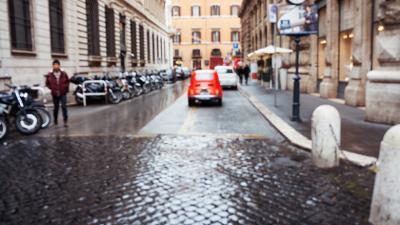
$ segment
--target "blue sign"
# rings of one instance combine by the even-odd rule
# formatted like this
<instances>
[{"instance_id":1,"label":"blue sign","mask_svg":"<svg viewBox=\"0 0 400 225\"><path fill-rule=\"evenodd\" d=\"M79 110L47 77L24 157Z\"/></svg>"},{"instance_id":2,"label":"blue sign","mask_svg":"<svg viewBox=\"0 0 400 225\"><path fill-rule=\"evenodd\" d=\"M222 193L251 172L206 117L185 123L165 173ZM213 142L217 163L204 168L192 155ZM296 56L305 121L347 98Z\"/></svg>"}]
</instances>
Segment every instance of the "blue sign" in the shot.
<instances>
[{"instance_id":1,"label":"blue sign","mask_svg":"<svg viewBox=\"0 0 400 225\"><path fill-rule=\"evenodd\" d=\"M291 27L290 20L281 20L280 23L280 29L284 30L285 29L290 29Z\"/></svg>"},{"instance_id":2,"label":"blue sign","mask_svg":"<svg viewBox=\"0 0 400 225\"><path fill-rule=\"evenodd\" d=\"M233 43L233 47L234 49L238 49L239 47L239 43L235 43L237 42Z\"/></svg>"}]
</instances>

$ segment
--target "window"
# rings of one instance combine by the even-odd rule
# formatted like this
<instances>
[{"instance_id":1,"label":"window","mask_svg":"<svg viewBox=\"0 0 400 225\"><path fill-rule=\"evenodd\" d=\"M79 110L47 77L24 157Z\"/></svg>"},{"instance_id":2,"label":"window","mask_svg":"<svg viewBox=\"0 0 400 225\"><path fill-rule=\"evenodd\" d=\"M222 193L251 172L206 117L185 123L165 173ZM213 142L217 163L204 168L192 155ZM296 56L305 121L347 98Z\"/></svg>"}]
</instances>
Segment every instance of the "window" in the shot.
<instances>
[{"instance_id":1,"label":"window","mask_svg":"<svg viewBox=\"0 0 400 225\"><path fill-rule=\"evenodd\" d=\"M105 9L106 31L106 35L107 57L114 57L116 56L115 43L115 21L114 10L111 8L106 6Z\"/></svg>"},{"instance_id":2,"label":"window","mask_svg":"<svg viewBox=\"0 0 400 225\"><path fill-rule=\"evenodd\" d=\"M11 41L12 49L17 50L29 51L33 51L33 47L31 23L30 0L9 0L9 13L11 37Z\"/></svg>"},{"instance_id":3,"label":"window","mask_svg":"<svg viewBox=\"0 0 400 225\"><path fill-rule=\"evenodd\" d=\"M144 27L141 25L139 25L139 40L140 44L139 42L140 52L140 60L143 61L145 60L145 45L144 40L145 42L144 33Z\"/></svg>"},{"instance_id":4,"label":"window","mask_svg":"<svg viewBox=\"0 0 400 225\"><path fill-rule=\"evenodd\" d=\"M151 58L150 43L150 32L151 31L147 30L147 59L150 64Z\"/></svg>"},{"instance_id":5,"label":"window","mask_svg":"<svg viewBox=\"0 0 400 225\"><path fill-rule=\"evenodd\" d=\"M211 6L211 16L220 16L220 6L218 5L215 5Z\"/></svg>"},{"instance_id":6,"label":"window","mask_svg":"<svg viewBox=\"0 0 400 225\"><path fill-rule=\"evenodd\" d=\"M191 9L191 15L195 17L201 16L201 10L200 6L192 6Z\"/></svg>"},{"instance_id":7,"label":"window","mask_svg":"<svg viewBox=\"0 0 400 225\"><path fill-rule=\"evenodd\" d=\"M174 40L173 38L174 43L175 43L179 44L181 41L181 34L179 30L174 36Z\"/></svg>"},{"instance_id":8,"label":"window","mask_svg":"<svg viewBox=\"0 0 400 225\"><path fill-rule=\"evenodd\" d=\"M231 42L240 42L240 32L238 31L232 31L231 34Z\"/></svg>"},{"instance_id":9,"label":"window","mask_svg":"<svg viewBox=\"0 0 400 225\"><path fill-rule=\"evenodd\" d=\"M200 44L201 42L201 32L199 31L193 31L192 34L192 43L196 44Z\"/></svg>"},{"instance_id":10,"label":"window","mask_svg":"<svg viewBox=\"0 0 400 225\"><path fill-rule=\"evenodd\" d=\"M172 10L171 14L172 12L172 16L180 16L180 7L178 6L174 6L173 5Z\"/></svg>"},{"instance_id":11,"label":"window","mask_svg":"<svg viewBox=\"0 0 400 225\"><path fill-rule=\"evenodd\" d=\"M155 41L155 36L153 32L152 37L152 52L153 56L152 60L154 60L151 62L155 63L156 61L156 56Z\"/></svg>"},{"instance_id":12,"label":"window","mask_svg":"<svg viewBox=\"0 0 400 225\"><path fill-rule=\"evenodd\" d=\"M63 13L63 1L61 0L49 0L50 29L51 45L51 51L54 53L58 53L62 54L65 53L64 34Z\"/></svg>"},{"instance_id":13,"label":"window","mask_svg":"<svg viewBox=\"0 0 400 225\"><path fill-rule=\"evenodd\" d=\"M174 57L179 57L180 53L179 54L179 49L175 49L174 52Z\"/></svg>"},{"instance_id":14,"label":"window","mask_svg":"<svg viewBox=\"0 0 400 225\"><path fill-rule=\"evenodd\" d=\"M158 36L157 35L156 40L157 46L156 44L157 56L156 54L157 58L156 57L157 61L158 62L160 58L160 41Z\"/></svg>"},{"instance_id":15,"label":"window","mask_svg":"<svg viewBox=\"0 0 400 225\"><path fill-rule=\"evenodd\" d=\"M222 53L220 49L212 49L211 54L213 56L222 56Z\"/></svg>"},{"instance_id":16,"label":"window","mask_svg":"<svg viewBox=\"0 0 400 225\"><path fill-rule=\"evenodd\" d=\"M130 26L131 30L130 28L131 34L131 51L134 55L132 56L136 59L138 58L137 55L137 29L136 22L131 20Z\"/></svg>"},{"instance_id":17,"label":"window","mask_svg":"<svg viewBox=\"0 0 400 225\"><path fill-rule=\"evenodd\" d=\"M230 74L234 73L232 68L228 67L218 66L214 69L216 70L218 74Z\"/></svg>"},{"instance_id":18,"label":"window","mask_svg":"<svg viewBox=\"0 0 400 225\"><path fill-rule=\"evenodd\" d=\"M212 42L220 42L220 31L212 31Z\"/></svg>"},{"instance_id":19,"label":"window","mask_svg":"<svg viewBox=\"0 0 400 225\"><path fill-rule=\"evenodd\" d=\"M239 6L237 5L232 5L231 8L231 16L238 16L239 14Z\"/></svg>"},{"instance_id":20,"label":"window","mask_svg":"<svg viewBox=\"0 0 400 225\"><path fill-rule=\"evenodd\" d=\"M86 5L87 27L87 31L88 51L88 55L93 56L100 56L100 52L99 33L99 21L98 14L99 16L98 4L97 0L86 0Z\"/></svg>"},{"instance_id":21,"label":"window","mask_svg":"<svg viewBox=\"0 0 400 225\"><path fill-rule=\"evenodd\" d=\"M205 72L201 71L197 71L195 77L195 78L197 81L208 80L213 80L214 78L214 74L213 72L203 71Z\"/></svg>"},{"instance_id":22,"label":"window","mask_svg":"<svg viewBox=\"0 0 400 225\"><path fill-rule=\"evenodd\" d=\"M200 49L193 49L192 52L192 58L200 58L201 57L201 53Z\"/></svg>"},{"instance_id":23,"label":"window","mask_svg":"<svg viewBox=\"0 0 400 225\"><path fill-rule=\"evenodd\" d=\"M124 15L120 14L119 16L120 30L120 50L121 52L125 52L127 51L126 46L126 17Z\"/></svg>"}]
</instances>

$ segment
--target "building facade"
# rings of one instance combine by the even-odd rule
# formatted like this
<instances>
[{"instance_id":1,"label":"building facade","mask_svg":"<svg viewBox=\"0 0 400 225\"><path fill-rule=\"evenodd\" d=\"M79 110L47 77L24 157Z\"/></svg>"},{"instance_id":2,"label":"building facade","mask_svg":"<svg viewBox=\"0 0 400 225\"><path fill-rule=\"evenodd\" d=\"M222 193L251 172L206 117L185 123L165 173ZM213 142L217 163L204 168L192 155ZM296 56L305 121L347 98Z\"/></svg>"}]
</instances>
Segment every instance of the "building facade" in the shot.
<instances>
[{"instance_id":1,"label":"building facade","mask_svg":"<svg viewBox=\"0 0 400 225\"><path fill-rule=\"evenodd\" d=\"M238 16L242 0L233 0L229 1L223 0L195 0L191 1L183 0L172 0L171 14L173 17L173 25L176 31L174 39L174 62L190 68L202 68L206 69L211 67L216 63L227 62L232 60L232 56L239 54L240 48L240 20Z\"/></svg>"},{"instance_id":2,"label":"building facade","mask_svg":"<svg viewBox=\"0 0 400 225\"><path fill-rule=\"evenodd\" d=\"M301 38L300 53L300 63L301 91L305 93L319 93L322 98L343 98L346 104L357 107L365 107L366 115L366 120L376 122L392 124L400 123L400 71L400 22L399 18L400 14L400 0L308 0L305 4L315 4L318 9L319 24L318 34ZM243 56L260 48L274 43L274 24L267 22L269 4L277 4L280 10L288 6L285 0L243 0L240 13L243 37L242 42ZM283 58L282 67L287 68L288 76L288 89L292 90L293 85L291 81L294 75L295 53ZM275 41L278 46L294 49L293 37L278 36Z\"/></svg>"},{"instance_id":3,"label":"building facade","mask_svg":"<svg viewBox=\"0 0 400 225\"><path fill-rule=\"evenodd\" d=\"M95 73L111 71L150 69L154 68L159 69L172 66L172 44L171 31L167 24L168 20L166 12L168 6L165 0L78 0L74 1L60 0L35 0L31 1L21 0L0 0L0 76L10 75L13 83L24 84L43 83L43 76L50 69L52 60L57 59L61 61L63 69L69 74L80 73Z\"/></svg>"}]
</instances>

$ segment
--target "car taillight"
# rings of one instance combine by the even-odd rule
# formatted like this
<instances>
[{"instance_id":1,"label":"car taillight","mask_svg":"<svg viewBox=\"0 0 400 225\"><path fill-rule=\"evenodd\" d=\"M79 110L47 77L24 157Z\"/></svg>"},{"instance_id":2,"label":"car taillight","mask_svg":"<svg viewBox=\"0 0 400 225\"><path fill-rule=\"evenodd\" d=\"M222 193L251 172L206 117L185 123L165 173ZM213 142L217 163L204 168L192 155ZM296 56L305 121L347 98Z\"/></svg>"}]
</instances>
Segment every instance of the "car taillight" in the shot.
<instances>
[{"instance_id":1,"label":"car taillight","mask_svg":"<svg viewBox=\"0 0 400 225\"><path fill-rule=\"evenodd\" d=\"M220 93L219 89L215 89L215 94L217 95L221 94Z\"/></svg>"},{"instance_id":2,"label":"car taillight","mask_svg":"<svg viewBox=\"0 0 400 225\"><path fill-rule=\"evenodd\" d=\"M194 95L195 93L194 89L189 89L189 93L190 95Z\"/></svg>"}]
</instances>

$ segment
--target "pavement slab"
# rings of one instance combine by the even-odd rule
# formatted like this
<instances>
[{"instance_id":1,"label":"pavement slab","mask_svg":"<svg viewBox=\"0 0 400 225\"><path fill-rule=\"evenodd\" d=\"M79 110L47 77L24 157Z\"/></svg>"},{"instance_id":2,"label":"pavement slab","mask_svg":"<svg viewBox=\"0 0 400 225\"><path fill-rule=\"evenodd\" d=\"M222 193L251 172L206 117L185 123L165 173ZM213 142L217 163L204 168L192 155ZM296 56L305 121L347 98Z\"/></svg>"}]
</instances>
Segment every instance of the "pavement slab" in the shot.
<instances>
[{"instance_id":1,"label":"pavement slab","mask_svg":"<svg viewBox=\"0 0 400 225\"><path fill-rule=\"evenodd\" d=\"M301 94L300 101L300 116L303 122L295 122L291 121L292 105L293 93L289 91L276 91L277 103L275 107L274 96L275 90L271 89L266 89L258 85L254 82L252 82L247 86L241 86L242 91L243 90L250 96L257 99L260 103L264 105L273 113L292 127L298 132L310 140L311 136L311 119L313 111L319 106L325 104L333 106L339 111L342 121L342 133L341 148L351 152L374 157L378 157L379 153L380 143L385 133L391 126L389 125L373 123L365 121L365 111L361 109L349 106L327 99L305 94Z\"/></svg>"},{"instance_id":2,"label":"pavement slab","mask_svg":"<svg viewBox=\"0 0 400 225\"><path fill-rule=\"evenodd\" d=\"M205 135L184 136L178 135L162 135L130 137L103 136L73 137L43 137L9 141L6 145L0 147L0 224L203 224L255 224L338 225L367 224L374 176L370 171L344 163L340 168L329 170L320 170L313 166L309 153L297 149L287 144L259 138L213 136L213 134Z\"/></svg>"}]
</instances>

